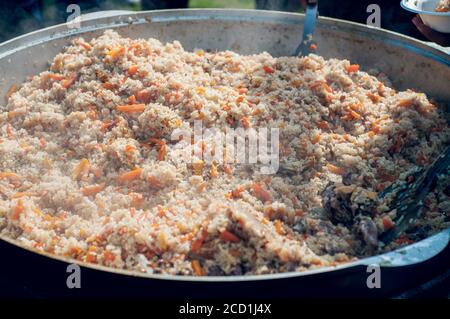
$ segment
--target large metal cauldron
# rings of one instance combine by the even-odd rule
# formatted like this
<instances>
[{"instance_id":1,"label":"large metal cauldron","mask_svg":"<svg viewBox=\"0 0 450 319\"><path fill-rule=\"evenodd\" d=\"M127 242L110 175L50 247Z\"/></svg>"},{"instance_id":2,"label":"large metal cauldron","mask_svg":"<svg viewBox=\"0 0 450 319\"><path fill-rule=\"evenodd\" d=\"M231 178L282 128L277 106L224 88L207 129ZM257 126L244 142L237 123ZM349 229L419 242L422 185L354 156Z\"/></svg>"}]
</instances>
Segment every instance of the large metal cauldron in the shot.
<instances>
[{"instance_id":1,"label":"large metal cauldron","mask_svg":"<svg viewBox=\"0 0 450 319\"><path fill-rule=\"evenodd\" d=\"M221 296L238 297L367 296L371 297L388 296L422 281L450 267L450 228L432 237L392 253L365 259L339 267L296 273L241 277L181 277L161 275L150 275L112 269L76 262L82 266L82 290L69 290L66 286L66 266L72 260L38 253L18 245L7 239L0 240L0 276L7 284L14 284L31 296L52 297L76 296L169 297L206 297ZM0 96L4 96L12 84L22 82L26 76L36 74L48 67L48 62L73 38L81 35L87 39L98 36L106 29L113 28L125 37L138 38L156 37L163 42L177 40L187 49L233 50L240 53L249 54L266 51L276 56L292 55L299 43L302 32L303 15L286 13L246 10L168 10L138 13L122 12L93 14L82 20L80 29L70 29L64 24L30 33L4 43L0 45ZM419 41L394 33L357 24L320 17L317 33L318 53L326 57L344 58L361 65L363 69L376 68L387 74L397 89L412 88L426 93L437 100L450 104L450 56ZM366 284L368 264L381 264L382 284L381 289L369 289ZM3 286L0 295L8 293L8 287Z\"/></svg>"}]
</instances>

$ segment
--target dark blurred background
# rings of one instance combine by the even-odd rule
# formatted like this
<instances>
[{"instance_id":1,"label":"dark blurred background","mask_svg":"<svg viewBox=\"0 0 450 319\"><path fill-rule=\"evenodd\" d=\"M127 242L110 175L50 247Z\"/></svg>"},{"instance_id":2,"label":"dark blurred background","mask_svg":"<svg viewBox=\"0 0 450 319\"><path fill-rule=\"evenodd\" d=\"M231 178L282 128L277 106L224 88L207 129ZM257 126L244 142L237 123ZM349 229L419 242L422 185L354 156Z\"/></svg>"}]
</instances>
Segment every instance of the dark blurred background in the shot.
<instances>
[{"instance_id":1,"label":"dark blurred background","mask_svg":"<svg viewBox=\"0 0 450 319\"><path fill-rule=\"evenodd\" d=\"M250 9L255 8L260 9L299 12L303 11L301 2L305 0L85 0L81 1L67 0L0 0L0 42L31 31L48 26L65 22L70 13L66 12L67 5L74 3L80 6L82 14L102 10L149 10L175 8L235 8ZM377 3L381 8L381 27L415 37L424 40L424 38L411 21L414 15L402 9L399 4L400 0L357 0L353 1L319 0L319 15L327 16L364 23L369 15L366 11L367 6L372 3Z\"/></svg>"}]
</instances>

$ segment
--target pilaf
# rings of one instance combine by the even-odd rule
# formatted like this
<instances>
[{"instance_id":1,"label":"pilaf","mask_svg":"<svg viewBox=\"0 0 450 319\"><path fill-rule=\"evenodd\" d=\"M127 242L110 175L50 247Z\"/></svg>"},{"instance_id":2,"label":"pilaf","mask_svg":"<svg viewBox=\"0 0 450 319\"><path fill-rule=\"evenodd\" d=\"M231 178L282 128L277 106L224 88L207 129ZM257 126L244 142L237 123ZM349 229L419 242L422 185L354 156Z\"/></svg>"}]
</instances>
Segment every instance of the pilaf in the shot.
<instances>
[{"instance_id":1,"label":"pilaf","mask_svg":"<svg viewBox=\"0 0 450 319\"><path fill-rule=\"evenodd\" d=\"M326 59L314 54L307 57L273 57L267 53L246 56L231 52L185 51L179 42L163 44L155 39L128 39L110 30L90 41L78 38L54 58L48 70L30 78L18 88L12 89L6 104L0 110L0 234L36 249L110 267L176 275L242 275L297 271L335 265L382 252L419 240L449 226L450 198L448 179L443 180L427 198L422 216L404 235L387 248L379 244L377 237L394 226L395 212L378 206L376 199L378 193L397 180L407 180L414 169L427 166L449 143L449 131L445 113L423 93L394 90L386 76L374 70L364 72L346 60ZM181 148L169 138L176 128L190 128L195 120L201 120L205 127L280 128L280 164L298 168L298 174L291 176L280 174L264 175L257 170L231 163L205 163L200 159L188 164L180 159ZM203 141L187 146L190 150L205 152L212 144ZM341 209L344 198L350 198L356 206Z\"/></svg>"}]
</instances>

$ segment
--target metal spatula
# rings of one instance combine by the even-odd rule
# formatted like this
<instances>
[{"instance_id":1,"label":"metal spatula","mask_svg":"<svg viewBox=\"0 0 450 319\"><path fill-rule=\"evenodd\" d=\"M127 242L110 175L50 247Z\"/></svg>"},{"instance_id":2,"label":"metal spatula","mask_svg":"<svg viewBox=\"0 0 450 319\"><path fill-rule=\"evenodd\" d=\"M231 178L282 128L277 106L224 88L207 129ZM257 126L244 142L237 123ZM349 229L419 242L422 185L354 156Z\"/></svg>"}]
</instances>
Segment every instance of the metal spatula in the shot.
<instances>
[{"instance_id":1,"label":"metal spatula","mask_svg":"<svg viewBox=\"0 0 450 319\"><path fill-rule=\"evenodd\" d=\"M439 175L444 174L449 174L450 164L450 146L436 159L431 166L426 169L422 169L413 174L414 181L411 183L395 183L378 195L380 199L389 201L388 208L397 210L397 219L395 220L396 226L390 230L384 233L380 236L380 240L386 245L396 239L400 234L406 231L411 222L419 216L423 207L425 198L434 187Z\"/></svg>"},{"instance_id":2,"label":"metal spatula","mask_svg":"<svg viewBox=\"0 0 450 319\"><path fill-rule=\"evenodd\" d=\"M306 9L303 36L301 44L296 48L295 55L298 56L305 56L315 51L312 49L314 42L313 37L316 25L317 14L318 8L318 0L308 0Z\"/></svg>"}]
</instances>

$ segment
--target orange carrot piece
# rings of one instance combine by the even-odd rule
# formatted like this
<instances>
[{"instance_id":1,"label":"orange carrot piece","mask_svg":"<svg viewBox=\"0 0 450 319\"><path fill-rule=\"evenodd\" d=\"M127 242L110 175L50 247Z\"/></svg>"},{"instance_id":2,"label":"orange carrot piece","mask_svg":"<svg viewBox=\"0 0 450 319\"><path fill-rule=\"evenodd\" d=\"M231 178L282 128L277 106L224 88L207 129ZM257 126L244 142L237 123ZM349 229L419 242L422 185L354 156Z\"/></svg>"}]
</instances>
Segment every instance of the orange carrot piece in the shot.
<instances>
[{"instance_id":1,"label":"orange carrot piece","mask_svg":"<svg viewBox=\"0 0 450 319\"><path fill-rule=\"evenodd\" d=\"M128 172L122 173L122 174L118 176L118 181L121 182L126 182L124 183L130 182L134 180L139 179L142 173L142 169L141 168L137 168L133 170Z\"/></svg>"},{"instance_id":2,"label":"orange carrot piece","mask_svg":"<svg viewBox=\"0 0 450 319\"><path fill-rule=\"evenodd\" d=\"M321 140L321 136L319 132L318 135L317 133L314 137L313 135L312 141L311 139L312 144L316 144Z\"/></svg>"},{"instance_id":3,"label":"orange carrot piece","mask_svg":"<svg viewBox=\"0 0 450 319\"><path fill-rule=\"evenodd\" d=\"M401 107L405 107L407 108L411 107L414 103L415 102L411 99L403 99L402 101L401 99L397 105Z\"/></svg>"},{"instance_id":4,"label":"orange carrot piece","mask_svg":"<svg viewBox=\"0 0 450 319\"><path fill-rule=\"evenodd\" d=\"M164 160L167 153L167 146L164 142L162 145L161 143L158 153L158 160L162 161Z\"/></svg>"},{"instance_id":5,"label":"orange carrot piece","mask_svg":"<svg viewBox=\"0 0 450 319\"><path fill-rule=\"evenodd\" d=\"M234 199L242 197L241 196L241 195L245 190L246 189L242 186L238 186L238 187L232 190L230 194L231 195L230 197Z\"/></svg>"},{"instance_id":6,"label":"orange carrot piece","mask_svg":"<svg viewBox=\"0 0 450 319\"><path fill-rule=\"evenodd\" d=\"M333 89L326 83L323 83L323 87L325 90L326 91L329 93L333 93Z\"/></svg>"},{"instance_id":7,"label":"orange carrot piece","mask_svg":"<svg viewBox=\"0 0 450 319\"><path fill-rule=\"evenodd\" d=\"M350 110L350 114L352 118L357 120L361 118L361 115L356 112L352 110Z\"/></svg>"},{"instance_id":8,"label":"orange carrot piece","mask_svg":"<svg viewBox=\"0 0 450 319\"><path fill-rule=\"evenodd\" d=\"M88 43L80 39L77 42L77 44L84 48L84 49L88 50L88 51L92 49L92 46Z\"/></svg>"},{"instance_id":9,"label":"orange carrot piece","mask_svg":"<svg viewBox=\"0 0 450 319\"><path fill-rule=\"evenodd\" d=\"M129 67L127 71L129 75L134 75L138 73L139 69L138 70L138 65L133 65Z\"/></svg>"},{"instance_id":10,"label":"orange carrot piece","mask_svg":"<svg viewBox=\"0 0 450 319\"><path fill-rule=\"evenodd\" d=\"M77 165L72 173L72 179L76 180L77 179L82 175L86 173L89 169L90 165L89 161L85 158L83 158L78 165Z\"/></svg>"},{"instance_id":11,"label":"orange carrot piece","mask_svg":"<svg viewBox=\"0 0 450 319\"><path fill-rule=\"evenodd\" d=\"M119 58L121 56L125 55L125 47L121 46L114 48L108 51L107 55L111 57L111 58L115 60Z\"/></svg>"},{"instance_id":12,"label":"orange carrot piece","mask_svg":"<svg viewBox=\"0 0 450 319\"><path fill-rule=\"evenodd\" d=\"M100 184L98 184L90 186L85 187L81 189L82 194L85 196L89 196L94 195L104 190L105 186L104 182Z\"/></svg>"},{"instance_id":13,"label":"orange carrot piece","mask_svg":"<svg viewBox=\"0 0 450 319\"><path fill-rule=\"evenodd\" d=\"M144 89L142 90L141 90L136 93L136 97L138 101L146 103L150 102L151 98L151 94L149 90L145 89Z\"/></svg>"},{"instance_id":14,"label":"orange carrot piece","mask_svg":"<svg viewBox=\"0 0 450 319\"><path fill-rule=\"evenodd\" d=\"M104 260L110 262L114 262L116 257L115 256L115 255L107 250L105 250L103 254L103 256Z\"/></svg>"},{"instance_id":15,"label":"orange carrot piece","mask_svg":"<svg viewBox=\"0 0 450 319\"><path fill-rule=\"evenodd\" d=\"M12 84L10 88L8 90L6 94L6 98L9 99L12 95L13 93L17 92L18 88L18 87L15 83L13 84Z\"/></svg>"},{"instance_id":16,"label":"orange carrot piece","mask_svg":"<svg viewBox=\"0 0 450 319\"><path fill-rule=\"evenodd\" d=\"M70 78L64 79L61 81L61 85L66 89L67 89L74 83L76 79L76 75L72 75Z\"/></svg>"},{"instance_id":17,"label":"orange carrot piece","mask_svg":"<svg viewBox=\"0 0 450 319\"><path fill-rule=\"evenodd\" d=\"M270 202L272 199L270 194L267 190L263 189L261 185L257 183L253 183L252 186L253 193L255 197L256 197L263 202Z\"/></svg>"},{"instance_id":18,"label":"orange carrot piece","mask_svg":"<svg viewBox=\"0 0 450 319\"><path fill-rule=\"evenodd\" d=\"M212 162L210 172L212 178L214 178L218 176L219 175L218 172L217 166L214 162L213 164Z\"/></svg>"},{"instance_id":19,"label":"orange carrot piece","mask_svg":"<svg viewBox=\"0 0 450 319\"><path fill-rule=\"evenodd\" d=\"M135 95L132 95L128 98L129 104L134 104L136 103L136 99Z\"/></svg>"},{"instance_id":20,"label":"orange carrot piece","mask_svg":"<svg viewBox=\"0 0 450 319\"><path fill-rule=\"evenodd\" d=\"M12 199L24 197L24 196L29 197L38 197L39 195L39 193L35 192L18 192L11 196Z\"/></svg>"},{"instance_id":21,"label":"orange carrot piece","mask_svg":"<svg viewBox=\"0 0 450 319\"><path fill-rule=\"evenodd\" d=\"M372 123L371 126L372 131L377 134L379 134L381 130L381 127L376 123Z\"/></svg>"},{"instance_id":22,"label":"orange carrot piece","mask_svg":"<svg viewBox=\"0 0 450 319\"><path fill-rule=\"evenodd\" d=\"M353 65L348 65L350 66L346 67L346 71L349 73L351 73L359 71L360 67L358 64L351 64Z\"/></svg>"},{"instance_id":23,"label":"orange carrot piece","mask_svg":"<svg viewBox=\"0 0 450 319\"><path fill-rule=\"evenodd\" d=\"M195 275L198 276L204 276L205 274L205 273L199 261L197 260L193 260L192 263L192 267Z\"/></svg>"},{"instance_id":24,"label":"orange carrot piece","mask_svg":"<svg viewBox=\"0 0 450 319\"><path fill-rule=\"evenodd\" d=\"M21 179L21 177L17 174L10 172L0 172L0 180L4 178L8 179L10 182L15 181L20 181Z\"/></svg>"},{"instance_id":25,"label":"orange carrot piece","mask_svg":"<svg viewBox=\"0 0 450 319\"><path fill-rule=\"evenodd\" d=\"M113 83L109 82L106 82L101 85L106 89L111 90L115 88L115 85Z\"/></svg>"},{"instance_id":26,"label":"orange carrot piece","mask_svg":"<svg viewBox=\"0 0 450 319\"><path fill-rule=\"evenodd\" d=\"M248 117L244 117L240 120L244 128L249 128L250 126L250 121Z\"/></svg>"},{"instance_id":27,"label":"orange carrot piece","mask_svg":"<svg viewBox=\"0 0 450 319\"><path fill-rule=\"evenodd\" d=\"M125 148L125 152L128 153L133 153L136 149L137 148L133 145L126 145Z\"/></svg>"},{"instance_id":28,"label":"orange carrot piece","mask_svg":"<svg viewBox=\"0 0 450 319\"><path fill-rule=\"evenodd\" d=\"M328 122L326 121L322 121L324 120L320 121L317 124L318 128L324 129L328 129L330 128Z\"/></svg>"},{"instance_id":29,"label":"orange carrot piece","mask_svg":"<svg viewBox=\"0 0 450 319\"><path fill-rule=\"evenodd\" d=\"M145 109L145 104L133 104L129 105L120 105L116 106L116 110L121 112L128 113L139 112L143 112Z\"/></svg>"},{"instance_id":30,"label":"orange carrot piece","mask_svg":"<svg viewBox=\"0 0 450 319\"><path fill-rule=\"evenodd\" d=\"M20 216L24 211L23 202L22 204L22 199L19 198L17 202L17 205L13 208L11 218L13 220L19 220Z\"/></svg>"},{"instance_id":31,"label":"orange carrot piece","mask_svg":"<svg viewBox=\"0 0 450 319\"><path fill-rule=\"evenodd\" d=\"M278 219L277 218L274 222L275 229L276 231L279 235L283 235L285 233L280 220Z\"/></svg>"},{"instance_id":32,"label":"orange carrot piece","mask_svg":"<svg viewBox=\"0 0 450 319\"><path fill-rule=\"evenodd\" d=\"M89 252L86 256L86 262L91 263L95 263L97 262L97 258L95 254L91 252Z\"/></svg>"},{"instance_id":33,"label":"orange carrot piece","mask_svg":"<svg viewBox=\"0 0 450 319\"><path fill-rule=\"evenodd\" d=\"M65 79L66 78L62 75L61 74L49 73L48 75L48 79L49 78L53 80L60 81Z\"/></svg>"},{"instance_id":34,"label":"orange carrot piece","mask_svg":"<svg viewBox=\"0 0 450 319\"><path fill-rule=\"evenodd\" d=\"M208 234L206 226L202 226L204 227L200 230L200 236L195 240L193 242L191 246L191 251L197 254L199 253L206 238Z\"/></svg>"},{"instance_id":35,"label":"orange carrot piece","mask_svg":"<svg viewBox=\"0 0 450 319\"><path fill-rule=\"evenodd\" d=\"M271 68L271 67L264 65L263 68L265 72L269 74L273 74L275 72L274 69Z\"/></svg>"},{"instance_id":36,"label":"orange carrot piece","mask_svg":"<svg viewBox=\"0 0 450 319\"><path fill-rule=\"evenodd\" d=\"M371 92L367 93L367 95L372 102L376 104L377 103L381 100L381 99L380 95L371 93L369 93Z\"/></svg>"},{"instance_id":37,"label":"orange carrot piece","mask_svg":"<svg viewBox=\"0 0 450 319\"><path fill-rule=\"evenodd\" d=\"M393 222L389 216L387 216L383 218L383 226L385 230L388 230L394 228L395 226L394 222Z\"/></svg>"},{"instance_id":38,"label":"orange carrot piece","mask_svg":"<svg viewBox=\"0 0 450 319\"><path fill-rule=\"evenodd\" d=\"M238 105L244 101L245 97L242 95L240 95L236 100L236 104L238 104Z\"/></svg>"},{"instance_id":39,"label":"orange carrot piece","mask_svg":"<svg viewBox=\"0 0 450 319\"><path fill-rule=\"evenodd\" d=\"M103 132L105 132L110 129L117 124L116 121L110 120L104 122L103 123L100 127L100 131Z\"/></svg>"},{"instance_id":40,"label":"orange carrot piece","mask_svg":"<svg viewBox=\"0 0 450 319\"><path fill-rule=\"evenodd\" d=\"M224 241L228 241L234 243L239 243L241 239L234 234L229 231L225 230L220 234L220 239Z\"/></svg>"},{"instance_id":41,"label":"orange carrot piece","mask_svg":"<svg viewBox=\"0 0 450 319\"><path fill-rule=\"evenodd\" d=\"M333 173L338 175L342 175L344 172L344 170L343 169L332 164L328 164L326 165L328 169L331 173Z\"/></svg>"}]
</instances>

